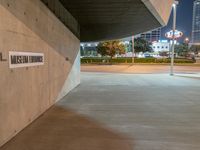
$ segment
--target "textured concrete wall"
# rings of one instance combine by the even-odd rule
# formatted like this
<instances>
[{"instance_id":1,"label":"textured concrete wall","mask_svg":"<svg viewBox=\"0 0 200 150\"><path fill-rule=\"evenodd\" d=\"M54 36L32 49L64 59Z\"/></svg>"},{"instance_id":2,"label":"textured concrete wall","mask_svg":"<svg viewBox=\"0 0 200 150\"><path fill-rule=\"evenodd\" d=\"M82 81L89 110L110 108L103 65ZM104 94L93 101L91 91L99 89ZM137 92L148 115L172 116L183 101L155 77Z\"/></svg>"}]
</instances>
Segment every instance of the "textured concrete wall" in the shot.
<instances>
[{"instance_id":1,"label":"textured concrete wall","mask_svg":"<svg viewBox=\"0 0 200 150\"><path fill-rule=\"evenodd\" d=\"M0 137L0 146L9 140L56 102L60 98L73 88L78 85L80 81L79 62L77 56L79 49L79 41L46 7L40 0L0 0L0 51L3 55L3 58L8 60L6 61L0 61ZM45 60L45 64L41 66L30 67L26 68L9 69L8 56L9 51L35 52L44 53Z\"/></svg>"},{"instance_id":2,"label":"textured concrete wall","mask_svg":"<svg viewBox=\"0 0 200 150\"><path fill-rule=\"evenodd\" d=\"M147 7L150 11L163 26L167 25L170 15L171 9L172 9L172 5L174 1L175 0L142 0Z\"/></svg>"},{"instance_id":3,"label":"textured concrete wall","mask_svg":"<svg viewBox=\"0 0 200 150\"><path fill-rule=\"evenodd\" d=\"M81 71L80 64L80 50L79 52L72 67L67 79L64 84L61 91L60 92L57 98L57 102L58 101L69 93L73 88L80 83L80 69Z\"/></svg>"}]
</instances>

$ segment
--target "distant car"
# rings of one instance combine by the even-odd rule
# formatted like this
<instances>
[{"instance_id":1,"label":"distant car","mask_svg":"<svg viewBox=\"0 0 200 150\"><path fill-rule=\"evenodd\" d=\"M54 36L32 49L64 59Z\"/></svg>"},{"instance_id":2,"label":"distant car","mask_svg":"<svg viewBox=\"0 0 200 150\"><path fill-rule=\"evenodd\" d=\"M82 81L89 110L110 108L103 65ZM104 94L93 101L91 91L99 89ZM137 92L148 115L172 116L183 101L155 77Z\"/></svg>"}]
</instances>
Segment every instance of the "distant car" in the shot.
<instances>
[{"instance_id":1,"label":"distant car","mask_svg":"<svg viewBox=\"0 0 200 150\"><path fill-rule=\"evenodd\" d=\"M147 58L151 58L153 57L149 54L144 54L144 57Z\"/></svg>"}]
</instances>

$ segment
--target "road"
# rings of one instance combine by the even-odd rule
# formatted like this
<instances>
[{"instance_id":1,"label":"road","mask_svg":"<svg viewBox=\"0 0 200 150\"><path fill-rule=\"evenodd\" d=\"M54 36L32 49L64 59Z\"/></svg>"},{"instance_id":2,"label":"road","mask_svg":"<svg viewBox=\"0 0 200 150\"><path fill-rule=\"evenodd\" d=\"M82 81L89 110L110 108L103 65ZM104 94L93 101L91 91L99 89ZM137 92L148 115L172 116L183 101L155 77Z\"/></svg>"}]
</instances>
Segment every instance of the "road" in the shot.
<instances>
[{"instance_id":1,"label":"road","mask_svg":"<svg viewBox=\"0 0 200 150\"><path fill-rule=\"evenodd\" d=\"M170 69L170 66L164 65L82 65L81 68L82 71L85 72L99 72L116 73L128 73L133 74L131 73L138 74L156 74L165 73L169 73ZM179 73L177 74L184 73L188 74L193 73L200 73L200 65L186 65L184 66L175 66L174 69L175 73Z\"/></svg>"}]
</instances>

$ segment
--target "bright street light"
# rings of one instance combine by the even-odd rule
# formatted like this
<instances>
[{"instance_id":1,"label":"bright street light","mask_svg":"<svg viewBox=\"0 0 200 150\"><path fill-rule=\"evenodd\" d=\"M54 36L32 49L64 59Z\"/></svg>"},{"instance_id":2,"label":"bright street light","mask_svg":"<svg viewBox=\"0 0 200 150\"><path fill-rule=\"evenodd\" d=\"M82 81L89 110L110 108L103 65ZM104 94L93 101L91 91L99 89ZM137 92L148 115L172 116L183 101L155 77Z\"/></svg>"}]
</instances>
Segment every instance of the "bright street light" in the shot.
<instances>
[{"instance_id":1,"label":"bright street light","mask_svg":"<svg viewBox=\"0 0 200 150\"><path fill-rule=\"evenodd\" d=\"M184 42L188 44L190 40L187 36L184 41Z\"/></svg>"}]
</instances>

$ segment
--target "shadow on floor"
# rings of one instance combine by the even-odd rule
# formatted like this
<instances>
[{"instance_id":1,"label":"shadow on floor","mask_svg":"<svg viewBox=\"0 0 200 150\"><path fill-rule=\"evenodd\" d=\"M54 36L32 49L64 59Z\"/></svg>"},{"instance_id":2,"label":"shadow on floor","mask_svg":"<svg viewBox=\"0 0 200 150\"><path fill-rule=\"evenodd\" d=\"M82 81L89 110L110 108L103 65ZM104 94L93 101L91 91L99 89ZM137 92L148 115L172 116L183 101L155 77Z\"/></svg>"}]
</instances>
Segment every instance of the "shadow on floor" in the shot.
<instances>
[{"instance_id":1,"label":"shadow on floor","mask_svg":"<svg viewBox=\"0 0 200 150\"><path fill-rule=\"evenodd\" d=\"M15 137L10 141L2 147L1 146L0 150L133 150L133 145L132 140L124 135L117 133L111 129L107 128L101 124L85 116L80 115L66 108L58 106L54 106L42 116L21 132Z\"/></svg>"}]
</instances>

